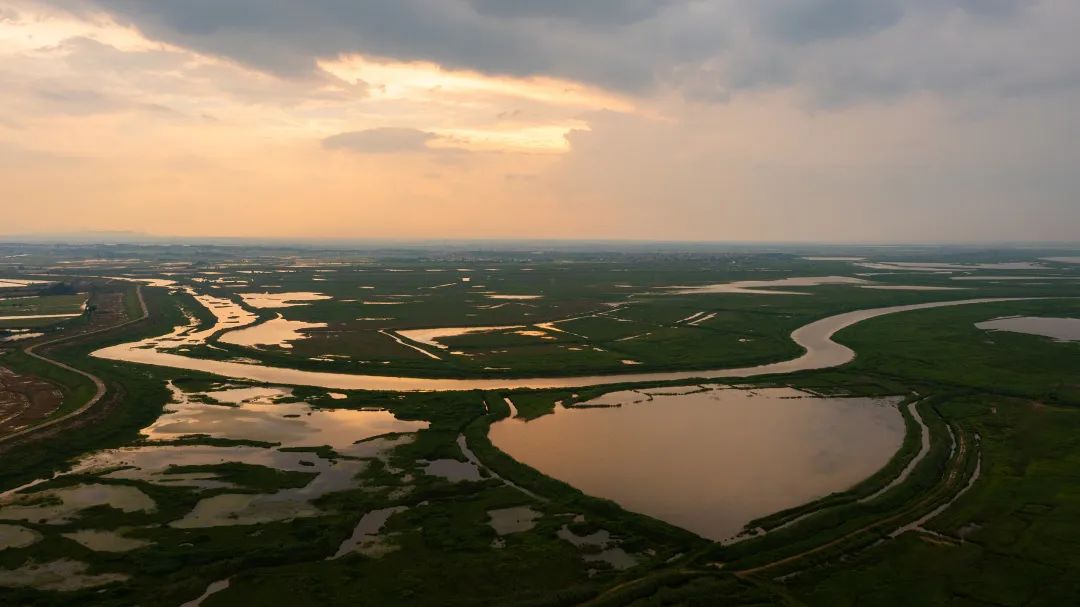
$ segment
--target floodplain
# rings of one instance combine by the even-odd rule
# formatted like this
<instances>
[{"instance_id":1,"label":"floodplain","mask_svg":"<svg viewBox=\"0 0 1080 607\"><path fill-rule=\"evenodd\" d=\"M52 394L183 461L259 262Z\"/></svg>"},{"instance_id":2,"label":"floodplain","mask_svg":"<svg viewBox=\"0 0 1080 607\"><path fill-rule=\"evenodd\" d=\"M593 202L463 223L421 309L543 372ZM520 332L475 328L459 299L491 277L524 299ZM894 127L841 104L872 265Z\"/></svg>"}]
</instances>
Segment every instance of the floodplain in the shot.
<instances>
[{"instance_id":1,"label":"floodplain","mask_svg":"<svg viewBox=\"0 0 1080 607\"><path fill-rule=\"evenodd\" d=\"M433 248L352 251L245 247L2 247L19 261L0 267L0 304L20 318L0 327L0 408L23 418L0 429L0 595L6 604L196 605L261 604L544 605L795 604L1068 604L1080 596L1076 489L1066 480L1079 473L1080 342L1056 330L1080 317L1080 270L1073 250L837 247L770 250L444 250ZM933 579L912 589L905 579ZM52 407L33 405L52 393Z\"/></svg>"}]
</instances>

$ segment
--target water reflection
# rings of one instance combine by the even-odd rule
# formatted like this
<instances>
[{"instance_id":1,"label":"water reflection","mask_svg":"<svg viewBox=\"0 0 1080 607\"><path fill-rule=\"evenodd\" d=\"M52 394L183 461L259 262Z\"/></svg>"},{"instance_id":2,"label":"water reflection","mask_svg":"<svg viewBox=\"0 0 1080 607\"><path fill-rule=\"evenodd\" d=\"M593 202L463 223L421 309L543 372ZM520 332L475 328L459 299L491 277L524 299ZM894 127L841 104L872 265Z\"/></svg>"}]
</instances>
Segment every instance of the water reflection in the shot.
<instances>
[{"instance_id":1,"label":"water reflection","mask_svg":"<svg viewBox=\"0 0 1080 607\"><path fill-rule=\"evenodd\" d=\"M357 474L364 470L370 458L381 457L395 447L412 440L411 433L428 426L427 422L397 420L389 411L316 409L304 402L282 402L292 397L288 389L269 387L237 387L187 394L170 383L175 402L152 424L142 431L149 444L96 452L75 463L70 474L99 474L103 480L123 480L207 490L239 488L212 468L186 469L176 467L211 466L234 463L313 475L305 485L264 493L221 493L201 499L189 513L169 523L172 527L187 528L261 523L326 514L311 503L322 495L358 487ZM55 524L71 523L85 509L105 504L126 512L154 512L155 503L136 486L109 484L83 484L31 493L22 491L38 482L0 496L0 518ZM133 549L139 546L122 537L94 531L71 537L93 549ZM224 439L273 443L274 447L247 445L174 444L170 441L195 436L205 439ZM317 447L328 446L334 450L330 455L320 450L285 450L290 447Z\"/></svg>"},{"instance_id":2,"label":"water reflection","mask_svg":"<svg viewBox=\"0 0 1080 607\"><path fill-rule=\"evenodd\" d=\"M151 541L126 537L117 531L83 529L74 532L61 534L62 536L72 540L91 550L98 552L125 552L151 545Z\"/></svg>"},{"instance_id":3,"label":"water reflection","mask_svg":"<svg viewBox=\"0 0 1080 607\"><path fill-rule=\"evenodd\" d=\"M20 494L7 500L0 510L0 520L22 520L41 524L60 525L71 523L84 510L97 506L108 506L126 513L139 512L152 512L157 508L153 500L138 488L124 485L82 484L73 486L27 494Z\"/></svg>"},{"instance_id":4,"label":"water reflection","mask_svg":"<svg viewBox=\"0 0 1080 607\"><path fill-rule=\"evenodd\" d=\"M370 557L376 557L381 556L396 549L380 532L387 521L394 515L406 510L406 507L398 506L370 511L363 516L357 524L351 536L342 542L335 554L327 560L337 559L352 553L358 553Z\"/></svg>"},{"instance_id":5,"label":"water reflection","mask_svg":"<svg viewBox=\"0 0 1080 607\"><path fill-rule=\"evenodd\" d=\"M312 292L286 292L284 293L240 293L239 295L246 304L255 308L281 308L302 305L315 301L331 299L328 295Z\"/></svg>"},{"instance_id":6,"label":"water reflection","mask_svg":"<svg viewBox=\"0 0 1080 607\"><path fill-rule=\"evenodd\" d=\"M1030 317L1022 317L1018 316L998 318L983 322L976 323L976 327L987 330L1013 332L1054 338L1059 341L1080 341L1080 318Z\"/></svg>"},{"instance_id":7,"label":"water reflection","mask_svg":"<svg viewBox=\"0 0 1080 607\"><path fill-rule=\"evenodd\" d=\"M61 559L44 563L36 563L31 559L16 569L0 569L0 587L31 587L42 590L68 592L86 588L93 588L127 580L129 576L117 573L88 574L89 564L68 559Z\"/></svg>"},{"instance_id":8,"label":"water reflection","mask_svg":"<svg viewBox=\"0 0 1080 607\"><path fill-rule=\"evenodd\" d=\"M141 431L152 440L171 440L190 435L206 435L211 437L276 443L284 447L295 447L328 445L339 453L352 455L365 449L358 441L385 434L414 432L427 426L427 422L405 421L384 410L317 409L304 402L279 402L291 397L291 391L282 388L264 387L218 390L189 395L171 385L173 390L173 403L154 423ZM203 404L198 397L206 397L232 406Z\"/></svg>"},{"instance_id":9,"label":"water reflection","mask_svg":"<svg viewBox=\"0 0 1080 607\"><path fill-rule=\"evenodd\" d=\"M444 349L448 349L447 345L442 343L442 339L477 333L484 333L506 331L524 328L524 325L508 325L504 326L449 327L418 329L408 329L394 331L399 335L412 341L428 346Z\"/></svg>"},{"instance_id":10,"label":"water reflection","mask_svg":"<svg viewBox=\"0 0 1080 607\"><path fill-rule=\"evenodd\" d=\"M489 436L496 447L524 463L592 495L612 499L628 509L653 516L717 541L735 535L749 520L850 487L880 469L900 447L905 427L894 400L855 398L817 398L789 389L752 391L711 387L693 393L619 392L603 398L608 407L556 409L555 413L529 422L509 418L492 426Z\"/></svg>"},{"instance_id":11,"label":"water reflection","mask_svg":"<svg viewBox=\"0 0 1080 607\"><path fill-rule=\"evenodd\" d=\"M0 524L0 551L13 548L22 548L34 544L42 538L41 534L32 529L16 525L4 524Z\"/></svg>"},{"instance_id":12,"label":"water reflection","mask_svg":"<svg viewBox=\"0 0 1080 607\"><path fill-rule=\"evenodd\" d=\"M671 287L669 294L681 295L726 293L731 294L790 295L807 295L807 292L778 290L775 287L809 287L825 285L836 285L867 284L868 281L858 278L842 276L826 276L822 277L796 277L772 280L752 280L697 286Z\"/></svg>"},{"instance_id":13,"label":"water reflection","mask_svg":"<svg viewBox=\"0 0 1080 607\"><path fill-rule=\"evenodd\" d=\"M656 382L755 376L827 368L841 365L854 359L854 351L831 340L833 334L844 328L867 319L894 313L940 307L1023 300L1032 298L978 298L894 306L853 311L824 318L801 327L792 333L792 340L806 350L805 354L789 361L742 368L676 372L636 373L566 377L488 379L437 379L321 372L228 361L201 359L161 350L156 338L112 346L95 351L93 355L100 358L206 372L225 377L284 385L302 385L336 389L403 391L441 391L516 388L565 388L637 382Z\"/></svg>"},{"instance_id":14,"label":"water reflection","mask_svg":"<svg viewBox=\"0 0 1080 607\"><path fill-rule=\"evenodd\" d=\"M327 328L327 323L289 320L279 315L277 317L258 324L227 332L219 338L220 342L249 347L273 346L285 349L292 349L291 342L304 339L309 336L303 332L312 329Z\"/></svg>"}]
</instances>

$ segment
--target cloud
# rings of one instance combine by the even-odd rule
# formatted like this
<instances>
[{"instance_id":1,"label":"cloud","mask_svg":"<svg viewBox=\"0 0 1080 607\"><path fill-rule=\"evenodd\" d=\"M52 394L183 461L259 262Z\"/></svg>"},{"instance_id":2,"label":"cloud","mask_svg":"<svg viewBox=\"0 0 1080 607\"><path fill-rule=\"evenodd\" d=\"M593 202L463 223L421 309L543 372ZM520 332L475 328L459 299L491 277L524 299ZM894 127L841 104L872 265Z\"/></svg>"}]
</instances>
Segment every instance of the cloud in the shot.
<instances>
[{"instance_id":1,"label":"cloud","mask_svg":"<svg viewBox=\"0 0 1080 607\"><path fill-rule=\"evenodd\" d=\"M959 117L951 107L925 96L892 103L807 113L794 102L792 92L757 92L721 105L697 106L678 122L653 121L607 112L589 116L590 129L573 132L570 151L530 189L550 188L549 197L577 201L594 211L605 206L622 233L647 238L661 230L666 234L701 240L891 241L895 242L981 240L1004 241L1070 240L1080 219L1080 205L1075 204L1080 179L1070 161L1080 155L1080 138L1053 133L1080 133L1080 118L1066 100L1052 105L1027 99L985 108L976 116Z\"/></svg>"},{"instance_id":2,"label":"cloud","mask_svg":"<svg viewBox=\"0 0 1080 607\"><path fill-rule=\"evenodd\" d=\"M25 206L5 219L24 223L83 217L70 210L91 200L102 211L101 228L149 229L164 222L197 233L206 213L223 212L227 225L255 231L305 229L326 234L365 228L372 234L812 239L1065 238L1079 220L1080 177L1070 161L1080 155L1080 40L1075 36L1080 10L1076 0L590 0L396 0L392 2L328 0L8 0L14 8L0 13L0 155L23 163L0 162L0 180ZM297 199L312 200L325 212L304 214L307 225L295 225ZM257 200L264 222L245 221Z\"/></svg>"},{"instance_id":3,"label":"cloud","mask_svg":"<svg viewBox=\"0 0 1080 607\"><path fill-rule=\"evenodd\" d=\"M756 4L762 7L764 28L770 33L784 41L801 44L822 40L871 34L892 26L905 16L901 0L805 0L797 2L785 0L780 3L766 0Z\"/></svg>"},{"instance_id":4,"label":"cloud","mask_svg":"<svg viewBox=\"0 0 1080 607\"><path fill-rule=\"evenodd\" d=\"M806 89L810 97L831 104L933 91L946 96L971 91L1027 91L1022 74L1032 71L1070 82L1079 69L1073 58L1080 53L1080 41L1071 33L1080 17L1080 4L1069 0L757 0L589 0L396 0L392 2L343 2L339 0L189 0L179 3L150 0L47 0L54 4L87 14L103 10L143 31L147 36L291 78L317 74L320 62L351 54L402 61L428 61L450 68L517 77L551 76L644 95L684 82L702 98L724 102L734 93L766 87Z\"/></svg>"},{"instance_id":5,"label":"cloud","mask_svg":"<svg viewBox=\"0 0 1080 607\"><path fill-rule=\"evenodd\" d=\"M411 128L382 127L364 130L340 133L323 139L322 144L325 149L342 150L367 154L390 154L432 152L436 150L428 146L429 142L439 138L435 134Z\"/></svg>"},{"instance_id":6,"label":"cloud","mask_svg":"<svg viewBox=\"0 0 1080 607\"><path fill-rule=\"evenodd\" d=\"M580 0L468 0L469 4L480 14L512 18L541 18L561 21L578 22L591 25L623 25L640 21L653 17L667 5L676 4L670 0L590 0L584 2Z\"/></svg>"}]
</instances>

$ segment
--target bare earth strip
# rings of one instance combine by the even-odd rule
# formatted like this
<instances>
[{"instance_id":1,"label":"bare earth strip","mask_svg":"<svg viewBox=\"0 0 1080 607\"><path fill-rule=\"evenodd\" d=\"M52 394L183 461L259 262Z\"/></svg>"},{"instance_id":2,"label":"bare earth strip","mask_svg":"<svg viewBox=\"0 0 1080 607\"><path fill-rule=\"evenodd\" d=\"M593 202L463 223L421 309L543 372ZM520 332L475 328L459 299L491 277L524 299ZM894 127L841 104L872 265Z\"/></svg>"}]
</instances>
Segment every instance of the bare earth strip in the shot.
<instances>
[{"instance_id":1,"label":"bare earth strip","mask_svg":"<svg viewBox=\"0 0 1080 607\"><path fill-rule=\"evenodd\" d=\"M62 337L26 347L24 351L27 355L44 362L83 376L92 381L95 386L95 393L89 400L77 409L60 417L0 437L0 445L26 435L61 423L83 414L99 403L106 393L106 385L99 377L38 353L34 351L40 347L52 345L117 329L145 320L150 315L139 284L136 291L142 313L140 317L122 322L118 324L87 332Z\"/></svg>"}]
</instances>

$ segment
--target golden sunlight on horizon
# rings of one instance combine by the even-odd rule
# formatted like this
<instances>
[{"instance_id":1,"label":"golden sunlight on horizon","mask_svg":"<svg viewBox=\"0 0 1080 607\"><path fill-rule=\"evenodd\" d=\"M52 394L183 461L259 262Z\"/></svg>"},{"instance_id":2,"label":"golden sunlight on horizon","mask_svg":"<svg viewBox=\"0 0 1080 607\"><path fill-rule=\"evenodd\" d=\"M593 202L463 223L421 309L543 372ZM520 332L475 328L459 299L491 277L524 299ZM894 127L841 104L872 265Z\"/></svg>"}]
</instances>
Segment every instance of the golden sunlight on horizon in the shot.
<instances>
[{"instance_id":1,"label":"golden sunlight on horizon","mask_svg":"<svg viewBox=\"0 0 1080 607\"><path fill-rule=\"evenodd\" d=\"M0 52L8 53L20 51L47 52L52 48L68 40L79 38L89 38L125 51L140 51L169 48L170 45L148 39L135 27L122 25L105 13L96 12L78 16L54 10L49 10L34 3L21 0L6 0L5 2L15 13L15 17L0 18Z\"/></svg>"},{"instance_id":2,"label":"golden sunlight on horizon","mask_svg":"<svg viewBox=\"0 0 1080 607\"><path fill-rule=\"evenodd\" d=\"M0 0L0 234L73 229L282 236L297 233L343 237L547 237L763 240L1070 239L1076 223L1077 94L1054 79L1073 82L1072 31L1052 3L1033 8L1014 30L952 8L949 19L920 9L881 30L789 32L783 19L766 28L767 15L679 2L625 11L541 3L494 7L485 0L450 2L232 4L230 0L203 4L89 0ZM935 27L943 21L987 43L959 48ZM1041 55L1021 52L1035 41L1049 45ZM926 44L907 49L897 44L913 36ZM922 40L928 31L945 37Z\"/></svg>"},{"instance_id":3,"label":"golden sunlight on horizon","mask_svg":"<svg viewBox=\"0 0 1080 607\"><path fill-rule=\"evenodd\" d=\"M351 54L316 62L321 70L349 84L364 86L372 103L402 105L415 109L407 119L409 126L437 134L440 138L429 145L434 148L457 148L476 151L566 152L570 149L566 136L573 130L588 130L588 123L573 114L588 111L636 112L635 105L628 99L601 89L562 79L542 77L521 78L486 75L475 71L449 69L435 63L422 61L400 62ZM496 118L494 123L486 125L468 118L485 111ZM446 116L464 117L469 124L446 124ZM522 104L530 108L530 112L499 110L504 107ZM438 115L424 115L433 109L438 109Z\"/></svg>"},{"instance_id":4,"label":"golden sunlight on horizon","mask_svg":"<svg viewBox=\"0 0 1080 607\"><path fill-rule=\"evenodd\" d=\"M372 96L393 99L413 98L417 95L438 94L460 95L466 99L475 94L489 94L582 108L601 109L623 112L633 112L634 104L625 98L598 88L567 80L547 77L535 77L521 78L487 75L475 71L450 69L431 62L419 61L401 62L383 59L378 60L351 53L334 59L324 59L317 62L320 68L343 80L356 83L363 82L372 87Z\"/></svg>"}]
</instances>

